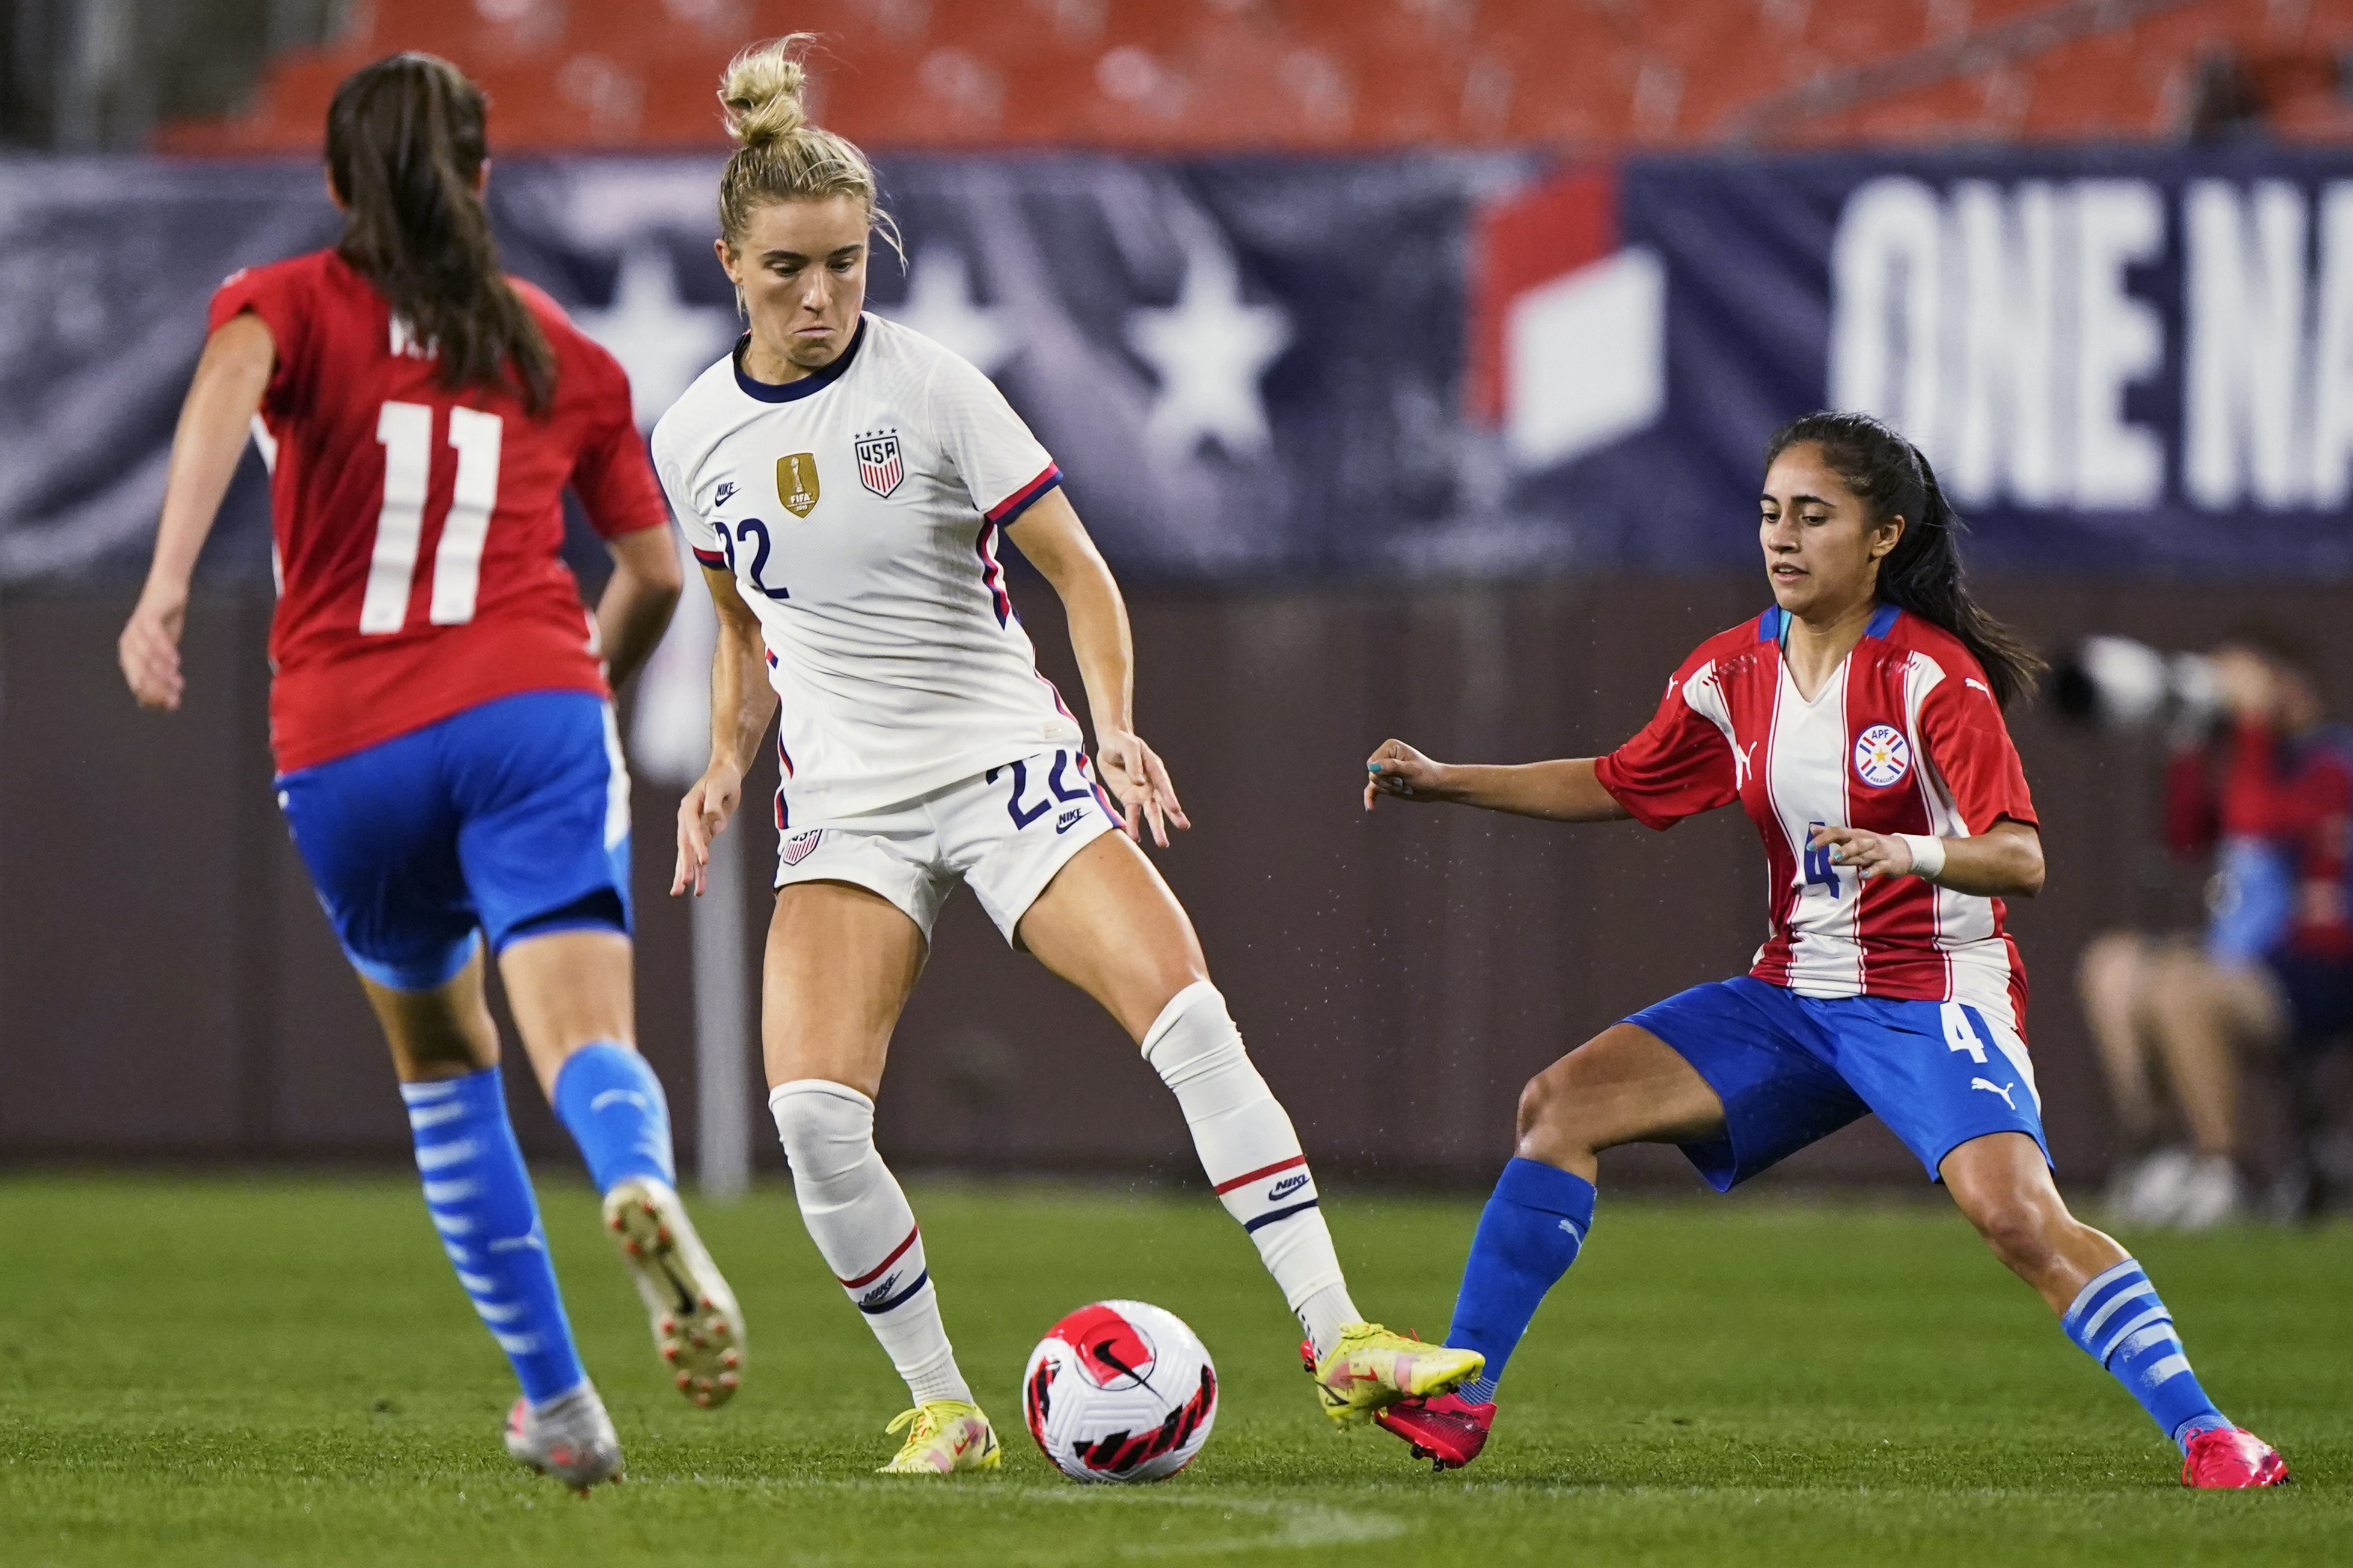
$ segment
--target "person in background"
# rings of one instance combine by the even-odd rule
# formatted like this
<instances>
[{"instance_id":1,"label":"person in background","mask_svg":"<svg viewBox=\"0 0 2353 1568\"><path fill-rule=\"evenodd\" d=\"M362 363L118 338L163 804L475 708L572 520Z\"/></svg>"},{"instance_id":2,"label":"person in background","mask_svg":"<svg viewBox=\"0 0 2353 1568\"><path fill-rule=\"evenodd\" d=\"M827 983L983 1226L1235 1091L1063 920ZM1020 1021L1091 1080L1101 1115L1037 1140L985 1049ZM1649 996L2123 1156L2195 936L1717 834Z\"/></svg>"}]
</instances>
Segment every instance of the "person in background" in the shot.
<instances>
[{"instance_id":1,"label":"person in background","mask_svg":"<svg viewBox=\"0 0 2353 1568\"><path fill-rule=\"evenodd\" d=\"M2208 927L2200 940L2109 931L2087 945L2078 969L2079 992L2117 1111L2125 1151L2111 1186L2111 1205L2128 1221L2202 1228L2233 1218L2243 1209L2242 1081L2251 1065L2279 1060L2294 1079L2321 1049L2353 1028L2353 924L2347 912L2348 812L2353 812L2353 738L2328 722L2307 651L2288 637L2250 626L2213 653L2225 721L2209 741L2179 748L2167 769L2167 838L2177 856L2214 855ZM2282 1190L2292 1211L2307 1211L2319 1196L2308 1160L2300 1159ZM2189 1145L2163 1145L2169 1108L2179 1118ZM2301 1119L2313 1097L2290 1093Z\"/></svg>"}]
</instances>

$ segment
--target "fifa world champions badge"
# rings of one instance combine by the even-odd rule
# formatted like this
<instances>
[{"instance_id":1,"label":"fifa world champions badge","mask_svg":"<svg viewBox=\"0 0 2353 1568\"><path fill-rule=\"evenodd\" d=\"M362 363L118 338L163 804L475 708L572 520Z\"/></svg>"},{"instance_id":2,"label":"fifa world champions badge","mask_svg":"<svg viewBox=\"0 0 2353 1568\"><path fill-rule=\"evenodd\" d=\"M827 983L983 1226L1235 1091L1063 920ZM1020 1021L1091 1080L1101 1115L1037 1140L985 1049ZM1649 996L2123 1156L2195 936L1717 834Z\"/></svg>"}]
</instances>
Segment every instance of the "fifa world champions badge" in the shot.
<instances>
[{"instance_id":1,"label":"fifa world champions badge","mask_svg":"<svg viewBox=\"0 0 2353 1568\"><path fill-rule=\"evenodd\" d=\"M898 433L893 429L860 436L855 442L855 455L861 485L877 496L887 500L903 480L904 469Z\"/></svg>"},{"instance_id":2,"label":"fifa world champions badge","mask_svg":"<svg viewBox=\"0 0 2353 1568\"><path fill-rule=\"evenodd\" d=\"M1910 767L1909 744L1900 731L1888 724L1876 724L1864 731L1854 744L1853 764L1856 774L1864 784L1873 787L1886 787L1903 780Z\"/></svg>"},{"instance_id":3,"label":"fifa world champions badge","mask_svg":"<svg viewBox=\"0 0 2353 1568\"><path fill-rule=\"evenodd\" d=\"M818 503L820 492L818 477L813 453L802 452L779 458L776 466L776 487L781 504L797 517L807 519Z\"/></svg>"}]
</instances>

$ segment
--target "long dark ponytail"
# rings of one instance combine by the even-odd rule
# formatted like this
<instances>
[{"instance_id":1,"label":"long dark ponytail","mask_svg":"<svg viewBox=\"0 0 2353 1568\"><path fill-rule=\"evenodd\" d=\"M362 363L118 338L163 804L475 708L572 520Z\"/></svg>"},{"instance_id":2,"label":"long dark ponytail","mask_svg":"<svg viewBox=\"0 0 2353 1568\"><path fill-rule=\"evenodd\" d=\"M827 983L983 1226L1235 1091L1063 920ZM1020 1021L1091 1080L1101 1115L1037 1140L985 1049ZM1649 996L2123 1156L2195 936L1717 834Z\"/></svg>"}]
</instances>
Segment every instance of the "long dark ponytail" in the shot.
<instances>
[{"instance_id":1,"label":"long dark ponytail","mask_svg":"<svg viewBox=\"0 0 2353 1568\"><path fill-rule=\"evenodd\" d=\"M480 89L449 62L429 54L412 52L385 58L356 71L338 87L328 111L326 153L331 180L347 212L338 254L375 285L419 342L437 345L439 382L448 388L519 384L527 405L535 414L546 411L555 390L555 359L535 318L505 279L475 184L487 155L484 98Z\"/></svg>"},{"instance_id":2,"label":"long dark ponytail","mask_svg":"<svg viewBox=\"0 0 2353 1568\"><path fill-rule=\"evenodd\" d=\"M1897 545L1879 564L1877 597L1908 610L1957 637L1982 666L1998 703L2004 706L2032 689L2048 666L2030 646L1978 604L1968 590L1957 539L1967 527L1949 505L1926 457L1904 437L1878 419L1859 413L1818 412L1795 419L1776 433L1767 448L1766 466L1794 444L1813 442L1847 487L1871 509L1875 521L1901 516L1907 523Z\"/></svg>"}]
</instances>

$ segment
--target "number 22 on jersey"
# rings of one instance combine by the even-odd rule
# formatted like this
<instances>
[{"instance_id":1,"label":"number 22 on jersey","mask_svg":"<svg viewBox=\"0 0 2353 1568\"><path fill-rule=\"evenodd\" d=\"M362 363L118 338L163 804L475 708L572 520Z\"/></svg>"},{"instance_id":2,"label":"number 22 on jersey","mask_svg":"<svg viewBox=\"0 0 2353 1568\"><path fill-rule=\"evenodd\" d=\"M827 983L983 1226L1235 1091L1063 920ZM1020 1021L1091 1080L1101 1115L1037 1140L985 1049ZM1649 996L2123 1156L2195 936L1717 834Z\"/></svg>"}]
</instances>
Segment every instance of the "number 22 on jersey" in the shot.
<instances>
[{"instance_id":1,"label":"number 22 on jersey","mask_svg":"<svg viewBox=\"0 0 2353 1568\"><path fill-rule=\"evenodd\" d=\"M385 483L358 630L364 635L394 634L405 626L422 535L433 452L434 409L429 405L388 400L381 406L375 437L385 449ZM457 468L450 502L435 555L428 619L435 626L468 624L475 615L480 565L490 519L496 507L503 424L499 416L464 407L449 408L447 444L457 452Z\"/></svg>"},{"instance_id":2,"label":"number 22 on jersey","mask_svg":"<svg viewBox=\"0 0 2353 1568\"><path fill-rule=\"evenodd\" d=\"M786 601L791 596L786 587L769 585L765 579L773 546L765 521L747 517L732 531L724 520L716 521L715 529L732 571L737 567L736 544L739 539L748 546L756 539L756 552L745 576L754 587L772 600Z\"/></svg>"}]
</instances>

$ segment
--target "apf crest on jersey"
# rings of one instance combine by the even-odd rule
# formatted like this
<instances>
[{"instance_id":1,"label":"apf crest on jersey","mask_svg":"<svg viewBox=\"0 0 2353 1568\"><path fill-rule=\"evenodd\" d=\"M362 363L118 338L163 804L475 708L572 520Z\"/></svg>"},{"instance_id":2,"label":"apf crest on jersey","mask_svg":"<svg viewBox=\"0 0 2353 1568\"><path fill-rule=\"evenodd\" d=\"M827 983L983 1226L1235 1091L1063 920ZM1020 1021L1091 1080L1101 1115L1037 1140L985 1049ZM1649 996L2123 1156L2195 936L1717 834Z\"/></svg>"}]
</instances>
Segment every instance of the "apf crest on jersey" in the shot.
<instances>
[{"instance_id":1,"label":"apf crest on jersey","mask_svg":"<svg viewBox=\"0 0 2353 1568\"><path fill-rule=\"evenodd\" d=\"M1909 745L1901 732L1890 724L1876 724L1864 731L1853 745L1853 765L1857 774L1868 786L1883 787L1895 784L1903 778L1910 767Z\"/></svg>"},{"instance_id":2,"label":"apf crest on jersey","mask_svg":"<svg viewBox=\"0 0 2353 1568\"><path fill-rule=\"evenodd\" d=\"M854 445L860 477L864 487L879 497L888 499L903 479L904 469L897 430L893 429L859 437Z\"/></svg>"},{"instance_id":3,"label":"apf crest on jersey","mask_svg":"<svg viewBox=\"0 0 2353 1568\"><path fill-rule=\"evenodd\" d=\"M778 458L776 467L776 483L780 502L796 516L806 519L818 504L820 491L817 468L813 453L802 452Z\"/></svg>"}]
</instances>

